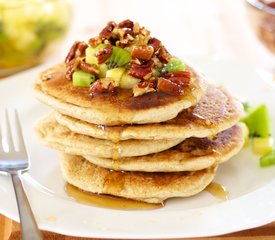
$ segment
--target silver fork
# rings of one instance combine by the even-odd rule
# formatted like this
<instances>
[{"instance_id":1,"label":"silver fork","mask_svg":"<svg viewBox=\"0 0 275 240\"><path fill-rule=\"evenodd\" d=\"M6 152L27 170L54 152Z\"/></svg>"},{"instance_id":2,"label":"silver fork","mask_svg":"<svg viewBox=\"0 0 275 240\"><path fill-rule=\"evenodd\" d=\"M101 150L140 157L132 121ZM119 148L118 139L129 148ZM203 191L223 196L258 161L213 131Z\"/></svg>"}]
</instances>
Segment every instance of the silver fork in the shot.
<instances>
[{"instance_id":1,"label":"silver fork","mask_svg":"<svg viewBox=\"0 0 275 240\"><path fill-rule=\"evenodd\" d=\"M41 233L39 230L26 195L23 188L20 176L29 169L30 165L28 156L24 142L23 138L20 124L18 114L16 110L12 111L13 118L8 117L11 111L5 110L5 116L4 121L0 125L0 171L6 172L10 174L12 180L16 198L19 215L21 226L21 235L23 240L37 240L42 239ZM11 125L15 131L12 137ZM2 129L5 134L1 134L1 126L2 124ZM12 118L14 120L14 124L11 123ZM15 147L15 143L17 143L17 148Z\"/></svg>"}]
</instances>

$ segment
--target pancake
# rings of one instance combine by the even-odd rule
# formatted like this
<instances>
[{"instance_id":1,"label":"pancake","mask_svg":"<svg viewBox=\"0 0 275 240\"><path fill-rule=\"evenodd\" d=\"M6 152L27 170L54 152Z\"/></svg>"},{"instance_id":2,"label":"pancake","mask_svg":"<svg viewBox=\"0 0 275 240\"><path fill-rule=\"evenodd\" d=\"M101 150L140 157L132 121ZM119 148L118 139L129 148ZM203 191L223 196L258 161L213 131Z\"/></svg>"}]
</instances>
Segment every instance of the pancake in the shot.
<instances>
[{"instance_id":1,"label":"pancake","mask_svg":"<svg viewBox=\"0 0 275 240\"><path fill-rule=\"evenodd\" d=\"M203 96L197 105L189 109L183 110L176 118L163 123L140 125L129 125L108 127L103 125L97 125L86 122L58 113L56 113L55 118L59 123L68 127L71 131L87 135L97 138L110 140L116 142L121 140L136 139L154 139L152 140L165 139L185 138L194 137L205 137L210 135L214 135L219 132L231 127L239 121L243 110L242 104L228 93L225 89L213 85L209 85L205 96Z\"/></svg>"},{"instance_id":2,"label":"pancake","mask_svg":"<svg viewBox=\"0 0 275 240\"><path fill-rule=\"evenodd\" d=\"M89 88L82 87L74 87L71 82L65 78L65 65L61 64L43 72L35 85L35 93L37 98L42 102L46 104L63 114L95 124L111 125L126 124L140 124L166 121L175 117L180 111L196 104L204 93L206 89L206 83L202 76L191 67L187 67L192 73L190 84L186 87L183 95L176 96L167 94L160 92L153 92L134 97L132 90L122 89L118 88L118 91L114 93L104 93L93 96L89 95ZM43 81L41 79L48 79Z\"/></svg>"},{"instance_id":3,"label":"pancake","mask_svg":"<svg viewBox=\"0 0 275 240\"><path fill-rule=\"evenodd\" d=\"M64 178L71 184L85 191L94 193L107 194L152 203L160 203L169 198L174 197L186 197L194 195L200 192L213 180L216 171L216 167L213 167L198 171L192 172L162 173L129 172L109 170L95 165L87 161L83 158L79 156L63 154L60 163Z\"/></svg>"},{"instance_id":4,"label":"pancake","mask_svg":"<svg viewBox=\"0 0 275 240\"><path fill-rule=\"evenodd\" d=\"M64 126L59 124L54 118L52 114L42 119L36 126L36 130L39 135L45 144L51 147L65 152L66 153L80 155L90 155L98 157L109 158L114 158L140 156L162 151L171 148L179 143L184 139L164 140L157 140L153 141L147 140L130 140L122 141L115 143L111 141L94 138L84 135L74 133Z\"/></svg>"},{"instance_id":5,"label":"pancake","mask_svg":"<svg viewBox=\"0 0 275 240\"><path fill-rule=\"evenodd\" d=\"M85 159L98 166L114 170L131 171L156 172L166 172L189 171L195 171L210 167L210 166L219 164L226 161L238 153L241 149L244 143L244 136L246 132L245 125L240 123L220 133L213 137L207 138L188 138L176 146L170 149L157 153L144 156L134 157L115 159L99 158L91 156L84 156Z\"/></svg>"}]
</instances>

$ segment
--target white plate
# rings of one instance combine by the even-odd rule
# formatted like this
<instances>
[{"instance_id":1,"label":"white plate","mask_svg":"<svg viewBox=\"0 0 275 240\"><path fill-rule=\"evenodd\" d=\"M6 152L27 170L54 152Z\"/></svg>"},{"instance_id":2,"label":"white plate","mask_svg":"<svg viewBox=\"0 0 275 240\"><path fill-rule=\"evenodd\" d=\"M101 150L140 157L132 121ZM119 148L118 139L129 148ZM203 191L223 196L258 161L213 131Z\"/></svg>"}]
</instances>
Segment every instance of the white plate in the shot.
<instances>
[{"instance_id":1,"label":"white plate","mask_svg":"<svg viewBox=\"0 0 275 240\"><path fill-rule=\"evenodd\" d=\"M229 192L229 201L222 202L205 191L196 196L190 198L169 200L164 208L156 210L144 211L122 211L105 209L79 204L67 196L64 190L64 184L58 164L58 153L42 145L35 134L33 128L36 121L49 109L35 100L32 93L32 83L43 66L0 81L0 88L1 108L8 107L17 107L20 112L26 143L29 149L32 162L31 171L24 176L25 187L40 228L69 235L88 237L113 238L173 238L206 236L222 234L254 227L268 223L275 220L275 166L264 169L260 168L258 162L258 157L253 156L250 149L244 149L238 155L228 162L221 165L216 176L215 181L225 186ZM248 66L225 61L217 61L206 59L195 59L194 63L201 67L209 78L225 85L234 95L248 100L255 104L263 102L268 105L272 119L273 130L275 130L274 122L275 116L275 91L271 83L266 82L261 76L268 77L264 72ZM18 221L16 205L10 178L4 175L0 175L0 212Z\"/></svg>"}]
</instances>

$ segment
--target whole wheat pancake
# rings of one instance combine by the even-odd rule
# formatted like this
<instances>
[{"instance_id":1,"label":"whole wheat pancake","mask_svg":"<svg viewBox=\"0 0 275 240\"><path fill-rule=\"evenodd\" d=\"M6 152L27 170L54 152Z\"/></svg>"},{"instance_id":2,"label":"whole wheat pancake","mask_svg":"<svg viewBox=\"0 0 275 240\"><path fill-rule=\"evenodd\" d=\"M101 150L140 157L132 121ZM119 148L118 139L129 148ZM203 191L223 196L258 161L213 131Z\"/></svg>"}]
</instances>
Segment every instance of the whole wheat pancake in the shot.
<instances>
[{"instance_id":1,"label":"whole wheat pancake","mask_svg":"<svg viewBox=\"0 0 275 240\"><path fill-rule=\"evenodd\" d=\"M97 166L87 161L83 158L79 156L63 154L60 161L63 174L66 180L71 184L83 190L94 193L108 194L152 203L159 203L164 201L165 199L173 197L186 197L194 195L202 191L213 179L215 175L216 167L213 167L198 171L192 172L162 173L129 172L125 172L110 170Z\"/></svg>"},{"instance_id":2,"label":"whole wheat pancake","mask_svg":"<svg viewBox=\"0 0 275 240\"><path fill-rule=\"evenodd\" d=\"M189 86L186 87L183 95L176 96L163 93L158 91L145 94L135 97L133 95L132 90L122 89L119 88L117 92L113 93L106 93L90 96L88 87L74 87L71 82L65 78L65 66L60 64L42 73L40 78L35 85L35 89L36 97L42 102L48 105L63 114L88 122L96 124L113 125L132 123L140 124L166 121L175 117L180 111L196 104L204 93L206 88L206 83L202 76L191 67L187 68L192 72L192 77ZM43 81L40 79L48 79Z\"/></svg>"},{"instance_id":3,"label":"whole wheat pancake","mask_svg":"<svg viewBox=\"0 0 275 240\"><path fill-rule=\"evenodd\" d=\"M205 138L188 138L176 146L170 149L157 153L144 156L113 159L103 158L99 158L92 156L84 156L85 159L98 166L115 170L132 171L155 172L167 172L190 171L195 171L210 167L210 166L219 164L228 160L240 151L244 143L245 128L244 124L240 123L220 133L213 137Z\"/></svg>"},{"instance_id":4,"label":"whole wheat pancake","mask_svg":"<svg viewBox=\"0 0 275 240\"><path fill-rule=\"evenodd\" d=\"M165 122L153 124L139 125L109 126L91 124L56 112L55 118L59 123L68 127L71 131L103 139L107 139L115 142L117 141L131 139L170 139L196 137L205 137L210 135L214 135L219 132L231 127L239 121L243 109L241 103L233 97L224 89L213 85L209 85L205 96L203 96L197 105L189 109L184 110L174 119Z\"/></svg>"},{"instance_id":5,"label":"whole wheat pancake","mask_svg":"<svg viewBox=\"0 0 275 240\"><path fill-rule=\"evenodd\" d=\"M98 157L109 158L129 157L145 155L165 150L174 146L181 142L184 139L164 140L157 140L153 141L147 140L130 140L122 141L115 143L111 141L94 138L88 136L75 133L71 132L69 129L55 121L54 117L50 113L50 115L41 120L36 126L36 130L45 144L56 149L63 151L66 153L80 155L90 155Z\"/></svg>"}]
</instances>

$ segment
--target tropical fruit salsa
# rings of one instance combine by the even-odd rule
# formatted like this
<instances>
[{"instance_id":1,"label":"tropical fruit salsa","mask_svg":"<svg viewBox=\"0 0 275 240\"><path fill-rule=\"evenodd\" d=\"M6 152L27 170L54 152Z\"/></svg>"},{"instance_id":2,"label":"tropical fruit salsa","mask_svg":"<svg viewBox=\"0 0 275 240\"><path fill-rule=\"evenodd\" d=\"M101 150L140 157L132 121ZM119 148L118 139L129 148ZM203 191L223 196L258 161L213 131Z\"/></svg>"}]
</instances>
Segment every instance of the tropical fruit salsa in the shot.
<instances>
[{"instance_id":1,"label":"tropical fruit salsa","mask_svg":"<svg viewBox=\"0 0 275 240\"><path fill-rule=\"evenodd\" d=\"M114 92L117 88L132 89L134 96L139 96L149 92L160 91L173 95L183 95L185 86L188 86L191 78L191 72L185 69L185 65L181 60L171 56L163 45L159 39L150 37L150 31L129 20L125 20L117 24L112 21L100 32L99 36L89 39L88 43L76 41L71 48L65 60L66 68L66 78L72 81L73 85L77 87L90 87L89 94L94 95L109 92Z\"/></svg>"}]
</instances>

